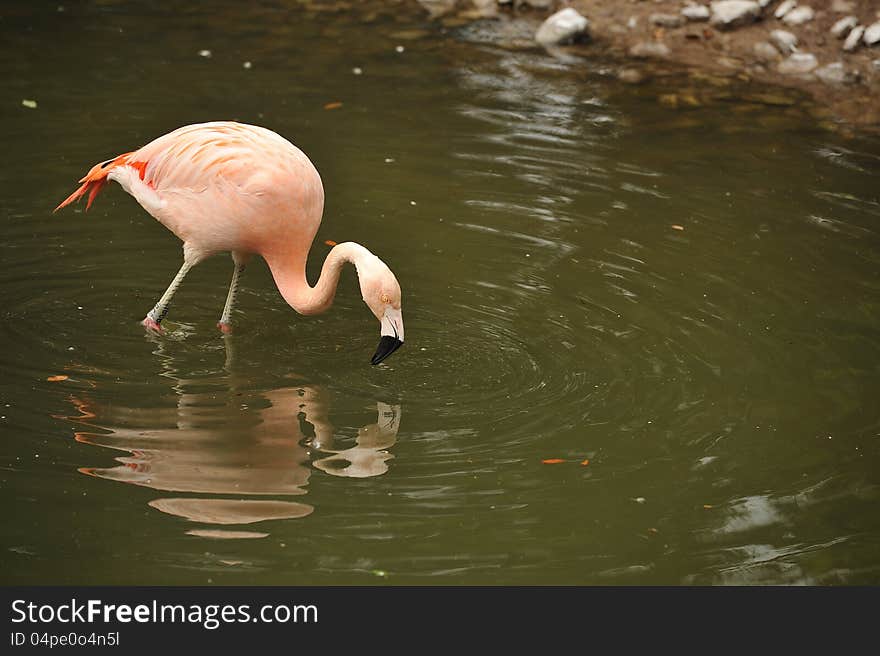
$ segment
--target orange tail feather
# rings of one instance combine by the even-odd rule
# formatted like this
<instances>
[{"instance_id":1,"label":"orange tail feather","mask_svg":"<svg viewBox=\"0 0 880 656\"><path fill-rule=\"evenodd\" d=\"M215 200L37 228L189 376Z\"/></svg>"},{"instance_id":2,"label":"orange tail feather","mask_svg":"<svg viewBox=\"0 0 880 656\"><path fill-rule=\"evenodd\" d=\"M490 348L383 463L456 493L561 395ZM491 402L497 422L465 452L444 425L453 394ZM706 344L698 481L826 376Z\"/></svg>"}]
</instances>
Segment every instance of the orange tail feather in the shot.
<instances>
[{"instance_id":1,"label":"orange tail feather","mask_svg":"<svg viewBox=\"0 0 880 656\"><path fill-rule=\"evenodd\" d=\"M125 153L115 158L96 165L79 181L82 185L55 208L55 212L72 203L77 201L81 198L88 192L88 197L86 210L88 210L96 197L107 183L107 175L115 167L125 164L128 158L131 153Z\"/></svg>"}]
</instances>

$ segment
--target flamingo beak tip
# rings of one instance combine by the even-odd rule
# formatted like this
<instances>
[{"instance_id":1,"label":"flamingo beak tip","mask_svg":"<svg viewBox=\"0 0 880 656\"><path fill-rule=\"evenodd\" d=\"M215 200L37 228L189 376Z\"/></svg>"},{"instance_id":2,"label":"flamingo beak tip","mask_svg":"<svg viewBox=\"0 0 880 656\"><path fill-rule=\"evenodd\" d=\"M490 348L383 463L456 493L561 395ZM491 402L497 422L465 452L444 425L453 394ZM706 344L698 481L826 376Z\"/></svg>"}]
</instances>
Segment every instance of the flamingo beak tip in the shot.
<instances>
[{"instance_id":1,"label":"flamingo beak tip","mask_svg":"<svg viewBox=\"0 0 880 656\"><path fill-rule=\"evenodd\" d=\"M371 365L376 365L380 363L388 357L403 345L403 341L395 337L386 335L381 337L379 344L376 351L371 360Z\"/></svg>"}]
</instances>

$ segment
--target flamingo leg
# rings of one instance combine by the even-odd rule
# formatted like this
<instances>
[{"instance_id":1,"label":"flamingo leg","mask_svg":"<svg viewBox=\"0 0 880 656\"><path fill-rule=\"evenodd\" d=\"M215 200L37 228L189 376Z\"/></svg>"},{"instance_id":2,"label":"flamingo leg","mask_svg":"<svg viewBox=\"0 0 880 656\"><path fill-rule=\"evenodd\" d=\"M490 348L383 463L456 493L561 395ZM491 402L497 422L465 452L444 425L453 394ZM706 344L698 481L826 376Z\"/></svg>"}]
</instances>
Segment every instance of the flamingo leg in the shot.
<instances>
[{"instance_id":1,"label":"flamingo leg","mask_svg":"<svg viewBox=\"0 0 880 656\"><path fill-rule=\"evenodd\" d=\"M238 290L239 279L245 269L246 263L234 257L234 269L224 308L220 319L218 323L218 328L223 332L228 334L231 330L231 315L235 302Z\"/></svg>"},{"instance_id":2,"label":"flamingo leg","mask_svg":"<svg viewBox=\"0 0 880 656\"><path fill-rule=\"evenodd\" d=\"M161 322L167 314L170 302L189 270L192 268L193 264L185 260L180 269L163 295L142 322L144 326L161 333Z\"/></svg>"}]
</instances>

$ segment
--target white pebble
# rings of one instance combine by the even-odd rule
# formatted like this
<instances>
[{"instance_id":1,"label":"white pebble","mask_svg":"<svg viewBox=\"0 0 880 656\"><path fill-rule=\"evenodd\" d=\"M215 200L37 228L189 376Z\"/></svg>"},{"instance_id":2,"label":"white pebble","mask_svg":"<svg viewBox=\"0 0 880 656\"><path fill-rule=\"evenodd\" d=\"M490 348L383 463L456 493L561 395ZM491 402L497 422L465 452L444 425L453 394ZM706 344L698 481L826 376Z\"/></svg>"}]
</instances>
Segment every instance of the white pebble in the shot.
<instances>
[{"instance_id":1,"label":"white pebble","mask_svg":"<svg viewBox=\"0 0 880 656\"><path fill-rule=\"evenodd\" d=\"M198 55L202 57L209 58L213 55L211 51L207 49L203 49L198 52Z\"/></svg>"},{"instance_id":2,"label":"white pebble","mask_svg":"<svg viewBox=\"0 0 880 656\"><path fill-rule=\"evenodd\" d=\"M848 52L856 49L859 45L865 30L864 26L858 25L852 29L846 39L843 45L843 50Z\"/></svg>"},{"instance_id":3,"label":"white pebble","mask_svg":"<svg viewBox=\"0 0 880 656\"><path fill-rule=\"evenodd\" d=\"M783 54L789 54L797 50L798 39L797 36L790 32L783 30L774 30L769 34L771 43Z\"/></svg>"},{"instance_id":4,"label":"white pebble","mask_svg":"<svg viewBox=\"0 0 880 656\"><path fill-rule=\"evenodd\" d=\"M864 43L869 46L872 46L880 42L880 20L867 27L863 36Z\"/></svg>"},{"instance_id":5,"label":"white pebble","mask_svg":"<svg viewBox=\"0 0 880 656\"><path fill-rule=\"evenodd\" d=\"M796 0L786 0L779 5L774 13L775 18L780 19L797 6Z\"/></svg>"},{"instance_id":6,"label":"white pebble","mask_svg":"<svg viewBox=\"0 0 880 656\"><path fill-rule=\"evenodd\" d=\"M364 72L363 71L360 67L355 67L352 69L352 73L355 75L360 75Z\"/></svg>"},{"instance_id":7,"label":"white pebble","mask_svg":"<svg viewBox=\"0 0 880 656\"><path fill-rule=\"evenodd\" d=\"M811 7L805 6L794 8L783 17L783 22L789 25L801 25L812 20L815 14L814 10Z\"/></svg>"},{"instance_id":8,"label":"white pebble","mask_svg":"<svg viewBox=\"0 0 880 656\"><path fill-rule=\"evenodd\" d=\"M854 16L850 15L837 21L830 29L831 34L837 38L844 38L858 23L858 19Z\"/></svg>"}]
</instances>

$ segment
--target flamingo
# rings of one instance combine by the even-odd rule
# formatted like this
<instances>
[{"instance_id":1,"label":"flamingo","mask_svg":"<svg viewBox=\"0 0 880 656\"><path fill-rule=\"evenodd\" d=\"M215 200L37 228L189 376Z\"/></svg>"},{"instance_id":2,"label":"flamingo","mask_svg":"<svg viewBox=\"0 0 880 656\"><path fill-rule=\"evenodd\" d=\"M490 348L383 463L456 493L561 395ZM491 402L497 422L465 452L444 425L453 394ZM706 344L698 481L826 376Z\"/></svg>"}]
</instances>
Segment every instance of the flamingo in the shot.
<instances>
[{"instance_id":1,"label":"flamingo","mask_svg":"<svg viewBox=\"0 0 880 656\"><path fill-rule=\"evenodd\" d=\"M376 366L403 345L404 331L399 283L388 266L365 247L352 241L337 244L328 253L315 287L306 278L306 260L322 218L324 193L320 176L309 158L288 140L267 128L235 122L219 121L184 126L158 138L139 149L96 164L80 181L81 186L55 208L55 212L88 194L87 211L102 188L111 180L117 182L151 215L183 241L183 264L169 286L142 322L146 329L159 333L171 301L190 268L217 252L231 252L234 265L232 279L218 326L225 334L231 330L231 316L241 276L252 255L258 254L267 262L277 287L285 301L299 314L310 315L326 311L332 305L343 264L349 262L355 265L364 302L380 323L380 342L370 362Z\"/></svg>"}]
</instances>

